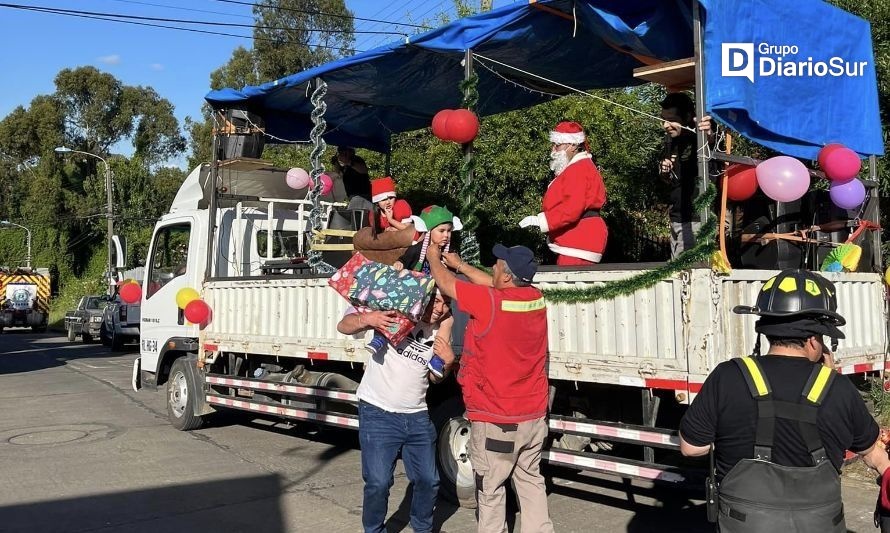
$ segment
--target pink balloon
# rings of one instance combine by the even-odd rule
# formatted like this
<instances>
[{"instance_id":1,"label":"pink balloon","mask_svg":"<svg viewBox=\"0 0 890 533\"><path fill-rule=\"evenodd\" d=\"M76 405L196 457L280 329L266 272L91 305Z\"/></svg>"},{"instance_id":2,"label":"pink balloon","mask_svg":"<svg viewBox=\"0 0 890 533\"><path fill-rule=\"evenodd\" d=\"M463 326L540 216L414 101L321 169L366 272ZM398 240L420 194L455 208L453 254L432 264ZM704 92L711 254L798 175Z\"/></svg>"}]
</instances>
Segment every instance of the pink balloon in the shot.
<instances>
[{"instance_id":1,"label":"pink balloon","mask_svg":"<svg viewBox=\"0 0 890 533\"><path fill-rule=\"evenodd\" d=\"M310 177L307 171L301 168L292 168L287 171L286 178L286 182L289 187L293 189L302 189L308 187L310 183Z\"/></svg>"},{"instance_id":2,"label":"pink balloon","mask_svg":"<svg viewBox=\"0 0 890 533\"><path fill-rule=\"evenodd\" d=\"M826 174L828 178L835 182L845 182L851 180L856 177L861 169L862 162L859 156L852 150L838 143L827 145L820 150L818 157L819 164Z\"/></svg>"},{"instance_id":3,"label":"pink balloon","mask_svg":"<svg viewBox=\"0 0 890 533\"><path fill-rule=\"evenodd\" d=\"M325 173L320 175L321 186L321 190L320 195L328 195L332 191L333 187L333 181L331 177Z\"/></svg>"},{"instance_id":4,"label":"pink balloon","mask_svg":"<svg viewBox=\"0 0 890 533\"><path fill-rule=\"evenodd\" d=\"M864 202L866 194L864 185L859 179L855 179L842 183L834 182L830 187L830 198L834 204L843 209L854 209L860 206Z\"/></svg>"},{"instance_id":5,"label":"pink balloon","mask_svg":"<svg viewBox=\"0 0 890 533\"><path fill-rule=\"evenodd\" d=\"M763 192L771 199L782 202L790 202L800 199L808 190L810 183L809 171L803 163L789 156L777 156L762 162L756 167L756 175L758 184Z\"/></svg>"}]
</instances>

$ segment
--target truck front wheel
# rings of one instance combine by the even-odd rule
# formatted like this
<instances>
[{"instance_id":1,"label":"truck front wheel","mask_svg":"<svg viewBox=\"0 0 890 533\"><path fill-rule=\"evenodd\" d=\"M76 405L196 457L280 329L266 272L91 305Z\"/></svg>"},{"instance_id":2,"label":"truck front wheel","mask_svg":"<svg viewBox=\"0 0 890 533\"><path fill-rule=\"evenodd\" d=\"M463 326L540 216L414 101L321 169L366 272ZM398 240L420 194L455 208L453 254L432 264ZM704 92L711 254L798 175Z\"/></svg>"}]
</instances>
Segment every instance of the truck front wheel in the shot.
<instances>
[{"instance_id":1,"label":"truck front wheel","mask_svg":"<svg viewBox=\"0 0 890 533\"><path fill-rule=\"evenodd\" d=\"M187 431L199 428L203 422L203 418L194 414L194 405L196 393L188 376L185 359L179 358L172 365L167 385L167 405L168 417L172 425L178 430Z\"/></svg>"},{"instance_id":2,"label":"truck front wheel","mask_svg":"<svg viewBox=\"0 0 890 533\"><path fill-rule=\"evenodd\" d=\"M437 430L437 464L440 476L440 490L446 498L464 508L476 508L475 489L475 480L472 466L469 459L470 431L470 422L465 416L465 408L460 397L451 397L432 409L431 418Z\"/></svg>"}]
</instances>

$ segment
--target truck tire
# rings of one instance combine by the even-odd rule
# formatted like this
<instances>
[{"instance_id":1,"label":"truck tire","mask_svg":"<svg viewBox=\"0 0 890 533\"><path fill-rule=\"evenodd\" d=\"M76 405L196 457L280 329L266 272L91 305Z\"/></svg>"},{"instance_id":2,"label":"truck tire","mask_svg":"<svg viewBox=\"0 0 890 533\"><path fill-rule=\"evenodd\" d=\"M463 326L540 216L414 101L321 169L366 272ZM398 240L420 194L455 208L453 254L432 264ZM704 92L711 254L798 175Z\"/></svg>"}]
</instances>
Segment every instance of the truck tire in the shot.
<instances>
[{"instance_id":1,"label":"truck tire","mask_svg":"<svg viewBox=\"0 0 890 533\"><path fill-rule=\"evenodd\" d=\"M168 417L172 426L181 431L187 431L199 428L203 423L203 417L194 414L194 404L196 396L196 392L193 388L192 382L189 378L186 360L183 357L175 360L171 368L166 388Z\"/></svg>"},{"instance_id":2,"label":"truck tire","mask_svg":"<svg viewBox=\"0 0 890 533\"><path fill-rule=\"evenodd\" d=\"M469 459L470 423L465 417L465 408L460 397L455 396L447 399L432 410L431 417L437 431L437 465L440 477L440 491L445 498L461 507L472 509L476 508L474 473Z\"/></svg>"},{"instance_id":3,"label":"truck tire","mask_svg":"<svg viewBox=\"0 0 890 533\"><path fill-rule=\"evenodd\" d=\"M85 344L89 344L93 342L93 336L87 333L83 333L81 334L82 338L82 342Z\"/></svg>"},{"instance_id":4,"label":"truck tire","mask_svg":"<svg viewBox=\"0 0 890 533\"><path fill-rule=\"evenodd\" d=\"M42 333L46 332L47 328L44 324L40 326L32 326L32 331L36 333Z\"/></svg>"},{"instance_id":5,"label":"truck tire","mask_svg":"<svg viewBox=\"0 0 890 533\"><path fill-rule=\"evenodd\" d=\"M72 324L67 327L67 340L73 343L76 339L76 333Z\"/></svg>"},{"instance_id":6,"label":"truck tire","mask_svg":"<svg viewBox=\"0 0 890 533\"><path fill-rule=\"evenodd\" d=\"M112 330L110 340L110 346L113 351L122 351L124 344L124 339L122 335L118 335Z\"/></svg>"}]
</instances>

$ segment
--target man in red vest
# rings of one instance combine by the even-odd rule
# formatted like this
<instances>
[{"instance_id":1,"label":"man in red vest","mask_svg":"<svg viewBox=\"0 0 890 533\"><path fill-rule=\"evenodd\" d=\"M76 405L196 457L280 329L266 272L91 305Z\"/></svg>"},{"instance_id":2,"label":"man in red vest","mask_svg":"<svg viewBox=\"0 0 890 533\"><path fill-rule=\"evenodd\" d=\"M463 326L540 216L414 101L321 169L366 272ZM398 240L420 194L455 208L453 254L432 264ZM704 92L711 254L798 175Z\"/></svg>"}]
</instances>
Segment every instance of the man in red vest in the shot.
<instances>
[{"instance_id":1,"label":"man in red vest","mask_svg":"<svg viewBox=\"0 0 890 533\"><path fill-rule=\"evenodd\" d=\"M530 249L522 246L506 247L499 244L492 251L497 260L491 275L464 263L454 252L445 254L444 261L447 266L468 277L470 282L459 280L443 265L438 247L429 247L428 256L431 272L441 292L455 300L460 308L470 316L464 335L464 344L458 377L471 426L470 460L475 471L478 509L478 532L506 532L506 507L505 484L511 477L520 504L522 532L548 533L554 530L549 516L544 479L540 472L540 463L544 441L547 435L548 382L546 363L548 342L546 308L542 293L531 285L538 266Z\"/></svg>"}]
</instances>

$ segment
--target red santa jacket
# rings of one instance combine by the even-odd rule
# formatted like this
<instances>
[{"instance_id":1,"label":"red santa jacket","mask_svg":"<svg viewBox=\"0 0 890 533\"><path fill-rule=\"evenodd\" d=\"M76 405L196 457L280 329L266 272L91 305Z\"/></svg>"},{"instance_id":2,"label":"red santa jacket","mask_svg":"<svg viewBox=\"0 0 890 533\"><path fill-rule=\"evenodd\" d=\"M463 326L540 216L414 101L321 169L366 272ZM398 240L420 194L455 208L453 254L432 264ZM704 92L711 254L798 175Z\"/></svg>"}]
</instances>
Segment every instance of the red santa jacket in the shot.
<instances>
[{"instance_id":1,"label":"red santa jacket","mask_svg":"<svg viewBox=\"0 0 890 533\"><path fill-rule=\"evenodd\" d=\"M600 262L606 243L608 231L602 218L596 214L606 202L606 192L602 177L593 163L589 153L581 152L573 157L569 164L550 184L543 198L543 212L538 217L541 224L541 229L548 234L550 249L555 253L594 262Z\"/></svg>"}]
</instances>

